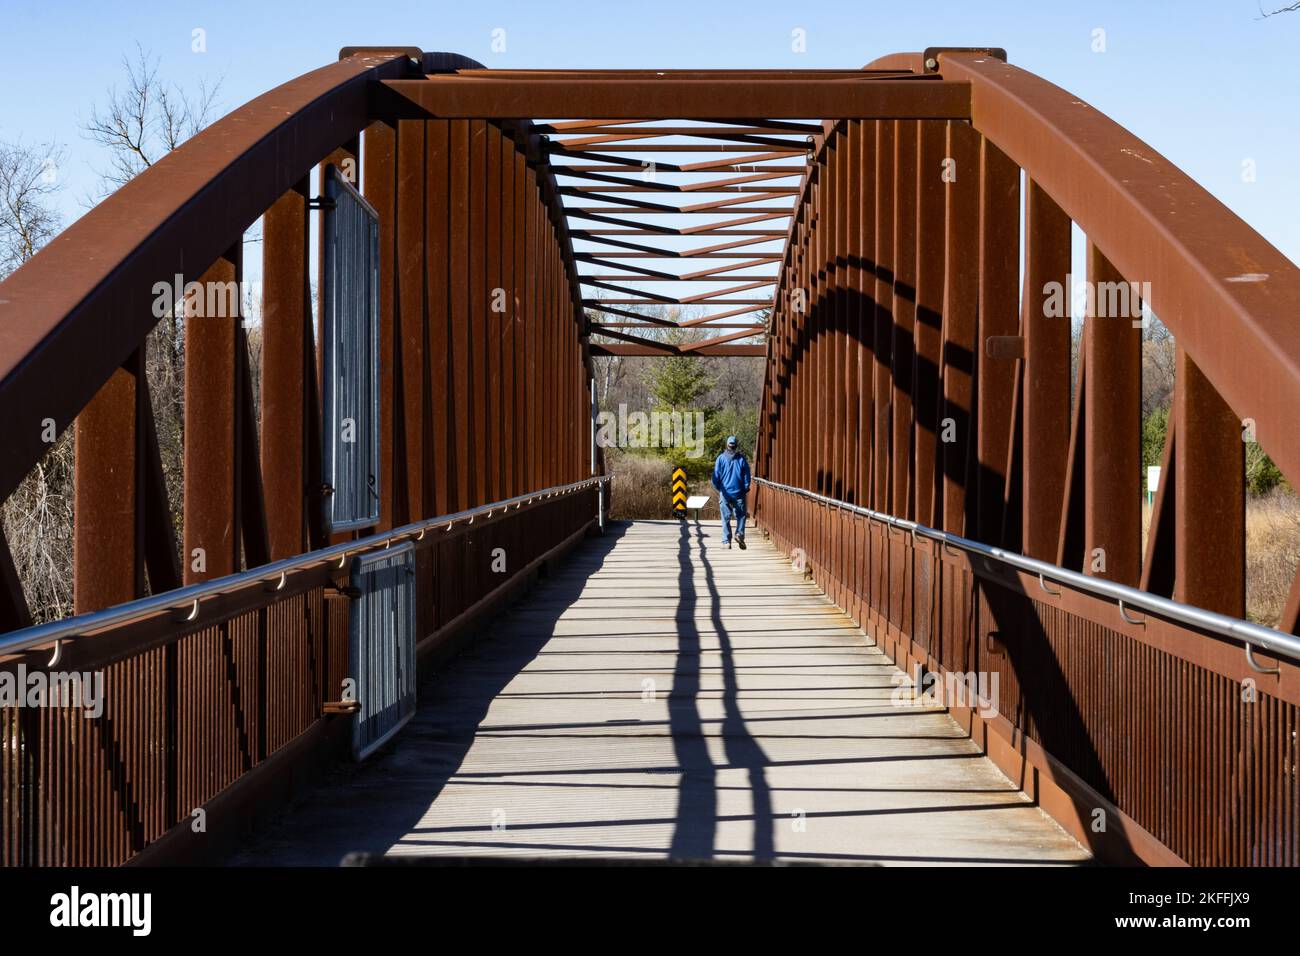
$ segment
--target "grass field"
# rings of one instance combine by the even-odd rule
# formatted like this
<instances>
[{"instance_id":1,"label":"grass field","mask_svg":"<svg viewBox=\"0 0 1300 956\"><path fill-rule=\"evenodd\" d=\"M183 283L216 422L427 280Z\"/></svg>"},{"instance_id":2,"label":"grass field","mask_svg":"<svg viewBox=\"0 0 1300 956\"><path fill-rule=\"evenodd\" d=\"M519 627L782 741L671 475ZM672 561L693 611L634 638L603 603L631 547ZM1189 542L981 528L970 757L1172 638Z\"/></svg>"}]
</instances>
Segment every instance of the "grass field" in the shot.
<instances>
[{"instance_id":1,"label":"grass field","mask_svg":"<svg viewBox=\"0 0 1300 956\"><path fill-rule=\"evenodd\" d=\"M1293 494L1274 491L1273 494L1248 500L1246 522L1247 546L1247 616L1252 620L1270 626L1277 626L1286 604L1290 587L1300 561L1300 500Z\"/></svg>"},{"instance_id":2,"label":"grass field","mask_svg":"<svg viewBox=\"0 0 1300 956\"><path fill-rule=\"evenodd\" d=\"M671 497L671 480L672 466L665 460L642 455L619 454L608 456L607 463L614 477L611 499L610 517L619 520L664 519L673 517ZM688 483L688 495L708 495L711 503L699 513L701 518L719 518L717 494L706 479Z\"/></svg>"},{"instance_id":3,"label":"grass field","mask_svg":"<svg viewBox=\"0 0 1300 956\"><path fill-rule=\"evenodd\" d=\"M1300 500L1293 493L1279 490L1268 495L1248 498L1246 513L1246 603L1248 620L1276 628L1284 610L1290 587L1300 561ZM1143 504L1143 548L1144 554L1151 515L1151 506Z\"/></svg>"}]
</instances>

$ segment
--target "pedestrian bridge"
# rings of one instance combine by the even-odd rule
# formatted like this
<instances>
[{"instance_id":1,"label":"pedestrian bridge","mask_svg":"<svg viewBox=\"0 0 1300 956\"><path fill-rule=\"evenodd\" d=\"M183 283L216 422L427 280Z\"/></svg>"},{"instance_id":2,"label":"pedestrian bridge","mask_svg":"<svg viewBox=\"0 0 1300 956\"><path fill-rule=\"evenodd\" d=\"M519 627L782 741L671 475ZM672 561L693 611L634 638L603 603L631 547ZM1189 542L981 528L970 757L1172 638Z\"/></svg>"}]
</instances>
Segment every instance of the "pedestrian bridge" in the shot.
<instances>
[{"instance_id":1,"label":"pedestrian bridge","mask_svg":"<svg viewBox=\"0 0 1300 956\"><path fill-rule=\"evenodd\" d=\"M915 701L904 675L866 634L769 543L754 535L747 553L721 548L719 528L673 521L623 523L581 546L522 603L502 617L432 681L418 716L383 759L344 768L235 857L234 863L335 865L348 853L631 857L738 860L769 859L872 863L1065 864L1086 861L1091 856L992 763L944 708Z\"/></svg>"},{"instance_id":2,"label":"pedestrian bridge","mask_svg":"<svg viewBox=\"0 0 1300 956\"><path fill-rule=\"evenodd\" d=\"M195 862L336 863L348 853L888 863L1294 865L1300 862L1300 584L1274 628L1246 620L1245 438L1259 443L1294 485L1300 478L1293 409L1300 406L1300 271L1142 140L993 49L933 49L835 71L502 71L416 48L345 48L338 59L242 106L111 195L0 285L0 496L12 495L62 430L75 429L74 616L45 621L5 543L0 551L0 687L55 686L0 707L0 861L9 866ZM595 357L762 355L766 366L747 551L721 549L716 525L608 520L621 491L595 442ZM1143 522L1140 426L1143 318L1153 310L1177 338L1177 378L1159 488ZM184 406L174 423L152 401L149 362L154 327L170 329L184 361ZM1074 226L1083 232L1090 293L1077 357L1068 319L1052 306L1071 271ZM260 307L248 317L238 290L260 253ZM183 474L168 465L162 435L182 435ZM676 319L643 307L688 306Z\"/></svg>"}]
</instances>

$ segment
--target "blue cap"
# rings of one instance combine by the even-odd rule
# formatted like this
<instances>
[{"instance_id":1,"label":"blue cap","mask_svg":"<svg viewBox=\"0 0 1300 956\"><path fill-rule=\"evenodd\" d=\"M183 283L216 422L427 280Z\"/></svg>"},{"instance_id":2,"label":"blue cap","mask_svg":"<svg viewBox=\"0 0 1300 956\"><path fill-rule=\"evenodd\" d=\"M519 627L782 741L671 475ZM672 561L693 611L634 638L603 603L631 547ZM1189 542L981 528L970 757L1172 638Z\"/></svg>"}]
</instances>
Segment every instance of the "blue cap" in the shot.
<instances>
[{"instance_id":1,"label":"blue cap","mask_svg":"<svg viewBox=\"0 0 1300 956\"><path fill-rule=\"evenodd\" d=\"M729 435L726 440L726 445L729 447L733 447L737 445L737 438L733 435Z\"/></svg>"}]
</instances>

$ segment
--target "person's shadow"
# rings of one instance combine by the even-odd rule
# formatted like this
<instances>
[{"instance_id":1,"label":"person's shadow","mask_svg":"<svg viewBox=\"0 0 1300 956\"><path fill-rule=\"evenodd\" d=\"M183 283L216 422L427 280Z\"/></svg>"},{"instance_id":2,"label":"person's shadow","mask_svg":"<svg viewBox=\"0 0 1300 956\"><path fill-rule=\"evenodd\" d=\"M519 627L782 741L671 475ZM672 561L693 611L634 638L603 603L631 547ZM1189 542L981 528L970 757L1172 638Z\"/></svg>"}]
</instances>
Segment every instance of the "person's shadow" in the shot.
<instances>
[{"instance_id":1,"label":"person's shadow","mask_svg":"<svg viewBox=\"0 0 1300 956\"><path fill-rule=\"evenodd\" d=\"M678 644L668 708L674 751L682 773L670 857L681 860L702 860L714 857L718 822L717 767L711 758L699 708L702 662L701 635L696 620L701 605L695 582L696 554L706 582L709 619L718 638L719 663L722 679L722 743L728 769L743 770L747 773L752 804L754 859L765 860L775 856L771 791L766 779L767 756L748 730L741 711L734 647L722 619L721 599L701 525L695 524L696 552L692 550L691 525L682 521L678 549Z\"/></svg>"}]
</instances>

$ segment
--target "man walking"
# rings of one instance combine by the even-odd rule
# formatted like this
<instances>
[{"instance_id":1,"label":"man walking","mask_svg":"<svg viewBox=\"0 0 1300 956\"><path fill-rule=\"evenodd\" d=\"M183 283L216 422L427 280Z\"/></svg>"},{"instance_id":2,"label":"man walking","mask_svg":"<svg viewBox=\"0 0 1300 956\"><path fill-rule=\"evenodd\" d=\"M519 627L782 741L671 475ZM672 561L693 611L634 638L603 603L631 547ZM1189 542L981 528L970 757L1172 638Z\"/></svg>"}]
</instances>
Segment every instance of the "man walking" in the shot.
<instances>
[{"instance_id":1,"label":"man walking","mask_svg":"<svg viewBox=\"0 0 1300 956\"><path fill-rule=\"evenodd\" d=\"M719 491L719 502L723 525L723 541L729 550L731 546L731 519L734 514L736 521L735 537L740 549L745 550L746 497L750 487L751 479L749 465L743 453L738 450L737 438L733 435L726 438L726 447L716 460L711 479L712 486Z\"/></svg>"}]
</instances>

